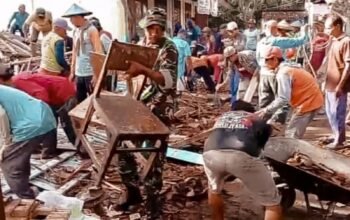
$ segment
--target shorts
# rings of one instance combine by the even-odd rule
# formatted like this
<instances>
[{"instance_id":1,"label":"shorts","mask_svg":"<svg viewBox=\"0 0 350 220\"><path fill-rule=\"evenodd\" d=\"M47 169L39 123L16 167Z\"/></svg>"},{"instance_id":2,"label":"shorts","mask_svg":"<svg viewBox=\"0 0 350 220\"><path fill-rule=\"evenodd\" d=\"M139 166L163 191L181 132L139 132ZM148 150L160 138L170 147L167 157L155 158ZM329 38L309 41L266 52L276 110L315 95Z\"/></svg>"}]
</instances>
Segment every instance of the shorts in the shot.
<instances>
[{"instance_id":1,"label":"shorts","mask_svg":"<svg viewBox=\"0 0 350 220\"><path fill-rule=\"evenodd\" d=\"M266 166L264 165L263 161L258 158L253 157L241 151L233 150L211 150L203 153L204 169L208 179L209 187L212 193L219 193L222 191L225 177L230 174L240 179L243 183L262 205L266 207L279 205L281 199L272 177Z\"/></svg>"}]
</instances>

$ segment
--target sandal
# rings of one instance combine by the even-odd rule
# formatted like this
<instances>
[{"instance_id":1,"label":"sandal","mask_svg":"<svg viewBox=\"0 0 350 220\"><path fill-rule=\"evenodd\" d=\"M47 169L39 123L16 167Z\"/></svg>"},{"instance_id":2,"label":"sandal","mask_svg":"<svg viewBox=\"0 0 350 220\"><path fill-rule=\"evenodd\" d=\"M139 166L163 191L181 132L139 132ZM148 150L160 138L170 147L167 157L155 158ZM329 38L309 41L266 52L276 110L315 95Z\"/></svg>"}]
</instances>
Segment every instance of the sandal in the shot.
<instances>
[{"instance_id":1,"label":"sandal","mask_svg":"<svg viewBox=\"0 0 350 220\"><path fill-rule=\"evenodd\" d=\"M330 144L334 142L334 138L332 137L322 137L324 138L320 138L319 141L320 144L326 145Z\"/></svg>"}]
</instances>

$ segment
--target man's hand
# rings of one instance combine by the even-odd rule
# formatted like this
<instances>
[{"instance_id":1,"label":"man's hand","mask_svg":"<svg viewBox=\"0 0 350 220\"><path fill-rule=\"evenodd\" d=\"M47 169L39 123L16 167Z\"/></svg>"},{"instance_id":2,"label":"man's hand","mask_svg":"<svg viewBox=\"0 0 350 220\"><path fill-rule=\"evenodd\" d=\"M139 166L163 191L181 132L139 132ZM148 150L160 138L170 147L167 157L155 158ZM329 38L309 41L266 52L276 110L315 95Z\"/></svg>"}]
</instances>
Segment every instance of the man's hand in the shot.
<instances>
[{"instance_id":1,"label":"man's hand","mask_svg":"<svg viewBox=\"0 0 350 220\"><path fill-rule=\"evenodd\" d=\"M129 64L130 64L129 68L126 72L127 76L128 74L128 79L130 79L138 76L139 75L144 74L147 70L147 68L141 64L138 63L133 61L125 61Z\"/></svg>"},{"instance_id":2,"label":"man's hand","mask_svg":"<svg viewBox=\"0 0 350 220\"><path fill-rule=\"evenodd\" d=\"M221 91L224 85L223 83L216 85L216 91L219 92L220 92L220 89Z\"/></svg>"},{"instance_id":3,"label":"man's hand","mask_svg":"<svg viewBox=\"0 0 350 220\"><path fill-rule=\"evenodd\" d=\"M266 109L260 109L260 110L255 112L254 115L255 115L260 118L263 118L266 114Z\"/></svg>"},{"instance_id":4,"label":"man's hand","mask_svg":"<svg viewBox=\"0 0 350 220\"><path fill-rule=\"evenodd\" d=\"M342 95L343 95L343 91L341 87L339 86L338 85L335 89L335 94L337 99L338 98Z\"/></svg>"}]
</instances>

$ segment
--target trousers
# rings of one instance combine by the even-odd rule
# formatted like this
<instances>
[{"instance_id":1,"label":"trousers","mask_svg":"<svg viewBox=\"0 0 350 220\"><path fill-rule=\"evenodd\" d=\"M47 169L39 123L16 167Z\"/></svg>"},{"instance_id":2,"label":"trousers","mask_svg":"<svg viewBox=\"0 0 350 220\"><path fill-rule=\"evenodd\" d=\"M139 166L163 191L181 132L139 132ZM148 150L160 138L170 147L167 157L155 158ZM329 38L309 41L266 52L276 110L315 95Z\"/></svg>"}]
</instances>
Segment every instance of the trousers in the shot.
<instances>
[{"instance_id":1,"label":"trousers","mask_svg":"<svg viewBox=\"0 0 350 220\"><path fill-rule=\"evenodd\" d=\"M343 144L343 143L346 139L346 132L345 121L346 117L347 99L347 93L344 94L337 98L335 92L326 91L325 94L325 101L326 99L325 108L326 114L333 133L334 143L337 144Z\"/></svg>"},{"instance_id":2,"label":"trousers","mask_svg":"<svg viewBox=\"0 0 350 220\"><path fill-rule=\"evenodd\" d=\"M40 148L40 145L43 145L43 150L50 151L56 150L57 141L56 132L56 128L44 134L25 141L14 143L6 147L3 152L1 164L1 168L3 172L5 178L12 192L14 192L19 198L26 199L34 199L35 197L34 193L29 184L30 168L30 160L31 154L35 151Z\"/></svg>"}]
</instances>

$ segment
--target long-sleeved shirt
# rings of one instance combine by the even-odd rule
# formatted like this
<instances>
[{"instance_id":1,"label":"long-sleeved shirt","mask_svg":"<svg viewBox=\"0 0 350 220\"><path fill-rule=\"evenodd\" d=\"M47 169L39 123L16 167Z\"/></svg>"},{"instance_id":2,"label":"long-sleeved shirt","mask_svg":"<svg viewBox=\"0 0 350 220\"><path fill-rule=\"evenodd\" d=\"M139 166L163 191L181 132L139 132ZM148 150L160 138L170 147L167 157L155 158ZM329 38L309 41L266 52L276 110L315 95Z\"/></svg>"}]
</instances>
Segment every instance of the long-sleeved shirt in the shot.
<instances>
[{"instance_id":1,"label":"long-sleeved shirt","mask_svg":"<svg viewBox=\"0 0 350 220\"><path fill-rule=\"evenodd\" d=\"M65 48L64 40L60 40L55 43L55 55L57 62L64 70L65 71L69 71L70 67L65 58L65 52L64 54Z\"/></svg>"},{"instance_id":2,"label":"long-sleeved shirt","mask_svg":"<svg viewBox=\"0 0 350 220\"><path fill-rule=\"evenodd\" d=\"M20 28L22 28L25 22L29 15L27 12L22 13L18 11L16 12L14 12L9 21L8 27L9 26L10 26L14 20L15 20L14 24L18 26Z\"/></svg>"},{"instance_id":3,"label":"long-sleeved shirt","mask_svg":"<svg viewBox=\"0 0 350 220\"><path fill-rule=\"evenodd\" d=\"M290 104L294 110L297 110L299 114L306 113L320 108L323 104L323 96L318 86L317 81L313 78L311 74L301 68L294 65L288 64L281 64L281 66L277 69L277 73L276 77L278 86L277 97L271 104L266 107L266 113L273 113L284 106Z\"/></svg>"},{"instance_id":4,"label":"long-sleeved shirt","mask_svg":"<svg viewBox=\"0 0 350 220\"><path fill-rule=\"evenodd\" d=\"M296 38L280 37L271 36L265 37L258 42L256 53L256 58L260 67L264 67L265 65L265 59L261 56L261 52L268 46L276 46L281 48L282 50L290 48L295 48L300 46L304 44L308 41L308 37L306 33L301 36Z\"/></svg>"}]
</instances>

